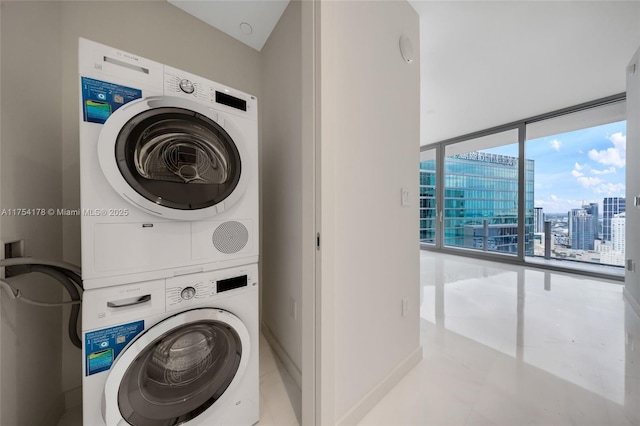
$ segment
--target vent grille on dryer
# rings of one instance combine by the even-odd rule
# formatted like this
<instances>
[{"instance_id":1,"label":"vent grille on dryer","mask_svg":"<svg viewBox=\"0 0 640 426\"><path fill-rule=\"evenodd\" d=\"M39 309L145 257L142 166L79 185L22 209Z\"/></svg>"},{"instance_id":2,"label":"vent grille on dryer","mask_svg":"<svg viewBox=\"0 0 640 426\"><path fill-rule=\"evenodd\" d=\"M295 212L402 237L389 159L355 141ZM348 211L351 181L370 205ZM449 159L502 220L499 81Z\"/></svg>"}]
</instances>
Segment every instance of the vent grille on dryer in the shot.
<instances>
[{"instance_id":1,"label":"vent grille on dryer","mask_svg":"<svg viewBox=\"0 0 640 426\"><path fill-rule=\"evenodd\" d=\"M248 230L242 223L235 221L228 221L218 226L213 234L212 239L214 247L219 251L225 254L230 254L237 253L245 247L248 241Z\"/></svg>"}]
</instances>

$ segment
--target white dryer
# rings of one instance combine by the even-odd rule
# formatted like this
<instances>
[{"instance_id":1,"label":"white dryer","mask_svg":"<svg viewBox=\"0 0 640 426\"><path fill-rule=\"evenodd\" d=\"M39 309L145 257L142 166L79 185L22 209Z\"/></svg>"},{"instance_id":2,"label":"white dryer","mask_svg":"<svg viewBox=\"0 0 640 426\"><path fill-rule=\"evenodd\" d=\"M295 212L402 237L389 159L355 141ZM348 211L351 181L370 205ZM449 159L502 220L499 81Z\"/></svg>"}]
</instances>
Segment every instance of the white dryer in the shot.
<instances>
[{"instance_id":1,"label":"white dryer","mask_svg":"<svg viewBox=\"0 0 640 426\"><path fill-rule=\"evenodd\" d=\"M259 420L259 392L258 347L259 341L257 264L197 274L84 291L83 307L83 424L88 425L209 425L253 425Z\"/></svg>"},{"instance_id":2,"label":"white dryer","mask_svg":"<svg viewBox=\"0 0 640 426\"><path fill-rule=\"evenodd\" d=\"M82 254L84 288L89 289L254 263L258 261L258 150L257 99L253 96L178 69L81 38L79 42L80 102L80 151Z\"/></svg>"}]
</instances>

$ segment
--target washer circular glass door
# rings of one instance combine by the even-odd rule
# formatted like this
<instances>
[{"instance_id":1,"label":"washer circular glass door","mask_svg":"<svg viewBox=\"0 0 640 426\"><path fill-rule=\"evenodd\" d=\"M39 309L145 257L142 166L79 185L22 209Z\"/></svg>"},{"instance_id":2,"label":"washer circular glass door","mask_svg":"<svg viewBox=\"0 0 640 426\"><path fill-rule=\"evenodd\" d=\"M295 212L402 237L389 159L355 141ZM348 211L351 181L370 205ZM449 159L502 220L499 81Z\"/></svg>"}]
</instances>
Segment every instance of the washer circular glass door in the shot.
<instances>
[{"instance_id":1,"label":"washer circular glass door","mask_svg":"<svg viewBox=\"0 0 640 426\"><path fill-rule=\"evenodd\" d=\"M105 385L105 419L108 424L117 424L122 419L134 426L156 426L189 422L209 409L228 391L233 394L233 387L245 372L250 347L248 331L242 322L234 315L224 310L206 308L187 311L160 322L138 337L120 356L113 365Z\"/></svg>"},{"instance_id":2,"label":"washer circular glass door","mask_svg":"<svg viewBox=\"0 0 640 426\"><path fill-rule=\"evenodd\" d=\"M116 191L127 200L158 216L176 219L195 220L213 216L231 206L245 191L249 168L243 164L248 161L241 142L236 140L217 122L218 114L209 108L187 99L168 97L151 97L132 102L119 109L105 122L98 141L99 160L106 178Z\"/></svg>"}]
</instances>

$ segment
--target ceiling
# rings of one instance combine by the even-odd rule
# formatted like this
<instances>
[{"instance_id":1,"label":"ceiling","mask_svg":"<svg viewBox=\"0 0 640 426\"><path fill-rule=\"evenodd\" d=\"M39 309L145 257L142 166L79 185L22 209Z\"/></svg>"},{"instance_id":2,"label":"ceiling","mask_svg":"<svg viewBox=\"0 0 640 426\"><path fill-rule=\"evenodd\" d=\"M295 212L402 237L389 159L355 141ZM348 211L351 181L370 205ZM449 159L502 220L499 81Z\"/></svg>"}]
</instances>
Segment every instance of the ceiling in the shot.
<instances>
[{"instance_id":1,"label":"ceiling","mask_svg":"<svg viewBox=\"0 0 640 426\"><path fill-rule=\"evenodd\" d=\"M626 66L640 44L640 1L420 1L414 0L410 2L420 15L421 93L421 145L428 144L478 131L612 95L625 91Z\"/></svg>"},{"instance_id":2,"label":"ceiling","mask_svg":"<svg viewBox=\"0 0 640 426\"><path fill-rule=\"evenodd\" d=\"M257 50L260 52L288 4L290 0L168 0L168 2L188 13Z\"/></svg>"}]
</instances>

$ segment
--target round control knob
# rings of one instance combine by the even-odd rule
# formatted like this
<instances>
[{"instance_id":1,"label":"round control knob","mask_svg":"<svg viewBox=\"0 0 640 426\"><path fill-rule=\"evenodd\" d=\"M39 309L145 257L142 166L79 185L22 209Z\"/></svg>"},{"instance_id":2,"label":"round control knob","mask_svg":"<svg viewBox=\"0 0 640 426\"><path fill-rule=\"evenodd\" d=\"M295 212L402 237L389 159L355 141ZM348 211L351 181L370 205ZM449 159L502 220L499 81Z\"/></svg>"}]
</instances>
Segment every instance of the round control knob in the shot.
<instances>
[{"instance_id":1,"label":"round control knob","mask_svg":"<svg viewBox=\"0 0 640 426\"><path fill-rule=\"evenodd\" d=\"M196 290L194 287L188 286L190 287L186 287L181 291L181 295L182 299L186 300L190 300L191 299L195 296L196 292Z\"/></svg>"},{"instance_id":2,"label":"round control knob","mask_svg":"<svg viewBox=\"0 0 640 426\"><path fill-rule=\"evenodd\" d=\"M190 94L194 92L195 88L193 84L190 80L186 79L182 79L179 84L180 89L184 92L188 94Z\"/></svg>"}]
</instances>

